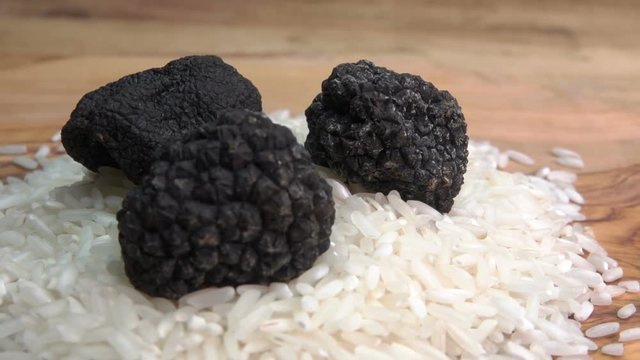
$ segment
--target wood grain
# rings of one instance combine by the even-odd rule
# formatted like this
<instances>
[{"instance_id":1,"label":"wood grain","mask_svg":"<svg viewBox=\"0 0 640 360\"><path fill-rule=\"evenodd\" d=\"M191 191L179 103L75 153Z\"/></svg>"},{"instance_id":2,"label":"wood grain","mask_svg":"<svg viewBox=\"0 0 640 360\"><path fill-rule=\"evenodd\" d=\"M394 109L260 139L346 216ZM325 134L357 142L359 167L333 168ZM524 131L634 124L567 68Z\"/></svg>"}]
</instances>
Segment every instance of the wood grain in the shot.
<instances>
[{"instance_id":1,"label":"wood grain","mask_svg":"<svg viewBox=\"0 0 640 360\"><path fill-rule=\"evenodd\" d=\"M640 28L640 8L631 2L567 1L459 2L325 1L245 1L241 2L114 0L109 2L0 0L0 143L28 143L32 152L62 126L81 95L122 75L154 66L160 66L175 56L194 53L218 53L253 81L263 94L265 109L291 108L294 112L304 111L335 63L368 58L399 71L417 73L457 96L467 117L472 138L488 139L505 148L514 148L533 155L539 166L553 163L548 148L560 144L581 152L588 166L580 172L578 187L588 201L584 211L598 238L624 268L626 277L640 279L640 88L640 42L636 41ZM615 310L627 301L640 302L640 296L628 294L610 306L598 308L595 315L584 326L615 319ZM0 157L0 177L24 174L23 170L10 164L8 157ZM640 343L626 346L626 359L640 358ZM640 316L623 321L623 328L640 325ZM510 170L530 171L534 169L514 166ZM598 340L601 345L614 339Z\"/></svg>"}]
</instances>

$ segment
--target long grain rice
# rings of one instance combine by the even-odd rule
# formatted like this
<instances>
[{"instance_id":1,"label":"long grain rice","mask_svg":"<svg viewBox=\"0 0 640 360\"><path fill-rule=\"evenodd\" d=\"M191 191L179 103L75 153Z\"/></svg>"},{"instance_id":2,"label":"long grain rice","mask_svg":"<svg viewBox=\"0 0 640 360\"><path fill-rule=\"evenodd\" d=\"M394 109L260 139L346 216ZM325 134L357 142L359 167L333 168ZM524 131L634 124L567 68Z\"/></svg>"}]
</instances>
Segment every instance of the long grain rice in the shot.
<instances>
[{"instance_id":1,"label":"long grain rice","mask_svg":"<svg viewBox=\"0 0 640 360\"><path fill-rule=\"evenodd\" d=\"M591 296L590 301L595 305L599 306L603 306L610 305L612 302L612 298L611 294L604 292L593 292Z\"/></svg>"},{"instance_id":2,"label":"long grain rice","mask_svg":"<svg viewBox=\"0 0 640 360\"><path fill-rule=\"evenodd\" d=\"M634 304L627 304L620 308L617 312L617 316L622 319L626 319L632 316L636 312L636 308Z\"/></svg>"},{"instance_id":3,"label":"long grain rice","mask_svg":"<svg viewBox=\"0 0 640 360\"><path fill-rule=\"evenodd\" d=\"M584 163L582 159L580 158L565 157L562 157L555 159L556 163L563 166L580 169L584 168Z\"/></svg>"},{"instance_id":4,"label":"long grain rice","mask_svg":"<svg viewBox=\"0 0 640 360\"><path fill-rule=\"evenodd\" d=\"M586 336L592 338L596 338L610 335L614 334L618 332L620 328L620 323L616 322L607 322L592 327L586 330L585 333Z\"/></svg>"},{"instance_id":5,"label":"long grain rice","mask_svg":"<svg viewBox=\"0 0 640 360\"><path fill-rule=\"evenodd\" d=\"M604 281L609 282L611 282L619 279L623 276L623 272L622 268L618 267L613 267L615 268L609 269L604 271L602 275Z\"/></svg>"},{"instance_id":6,"label":"long grain rice","mask_svg":"<svg viewBox=\"0 0 640 360\"><path fill-rule=\"evenodd\" d=\"M608 285L603 289L599 291L606 292L613 298L615 298L623 295L626 293L626 289L624 287L613 285Z\"/></svg>"},{"instance_id":7,"label":"long grain rice","mask_svg":"<svg viewBox=\"0 0 640 360\"><path fill-rule=\"evenodd\" d=\"M489 143L471 142L465 182L451 212L445 215L417 200L403 201L396 191L386 194L355 194L338 179L329 178L337 208L330 249L305 274L288 283L204 289L187 295L176 302L146 296L131 287L123 271L115 216L130 185L118 171L106 169L98 175L89 173L65 155L53 160L43 146L36 155L40 169L29 173L24 179L7 178L0 187L0 347L9 358L79 358L296 359L331 358L341 359L454 358L548 358L552 355L581 358L598 347L582 333L576 320L588 320L597 304L605 304L626 291L640 291L638 281L621 281L616 285L606 285L623 275L617 263L595 239L589 229L574 221L584 218L578 206L585 201L575 189L576 174L542 167L535 176L497 171L511 160L532 165L530 157L516 151L501 152ZM307 133L304 118L292 118L283 110L273 119L290 127L297 138L304 142ZM621 342L639 338L637 328L620 332ZM589 335L613 331L610 324L589 331ZM577 159L566 151L562 157Z\"/></svg>"},{"instance_id":8,"label":"long grain rice","mask_svg":"<svg viewBox=\"0 0 640 360\"><path fill-rule=\"evenodd\" d=\"M60 142L61 140L61 131L58 131L53 134L52 133L51 139L50 137L51 142Z\"/></svg>"},{"instance_id":9,"label":"long grain rice","mask_svg":"<svg viewBox=\"0 0 640 360\"><path fill-rule=\"evenodd\" d=\"M556 146L551 149L551 152L554 156L559 157L564 157L581 158L580 154L573 150L567 148Z\"/></svg>"},{"instance_id":10,"label":"long grain rice","mask_svg":"<svg viewBox=\"0 0 640 360\"><path fill-rule=\"evenodd\" d=\"M27 151L27 147L26 145L18 144L9 144L7 145L0 145L0 155L12 155L25 154Z\"/></svg>"},{"instance_id":11,"label":"long grain rice","mask_svg":"<svg viewBox=\"0 0 640 360\"><path fill-rule=\"evenodd\" d=\"M39 165L37 161L32 158L25 156L18 156L13 159L12 162L16 165L28 170L32 170L36 169Z\"/></svg>"},{"instance_id":12,"label":"long grain rice","mask_svg":"<svg viewBox=\"0 0 640 360\"><path fill-rule=\"evenodd\" d=\"M637 327L633 328L629 328L624 330L620 332L619 337L619 342L627 342L631 341L640 340L640 327Z\"/></svg>"},{"instance_id":13,"label":"long grain rice","mask_svg":"<svg viewBox=\"0 0 640 360\"><path fill-rule=\"evenodd\" d=\"M624 347L622 343L613 343L605 345L604 345L601 350L603 354L609 355L612 356L622 356L624 353Z\"/></svg>"},{"instance_id":14,"label":"long grain rice","mask_svg":"<svg viewBox=\"0 0 640 360\"><path fill-rule=\"evenodd\" d=\"M508 156L508 158L524 165L531 165L535 164L535 162L533 158L532 158L528 155L518 151L514 150L508 150L504 153Z\"/></svg>"},{"instance_id":15,"label":"long grain rice","mask_svg":"<svg viewBox=\"0 0 640 360\"><path fill-rule=\"evenodd\" d=\"M618 285L625 288L627 292L634 293L640 292L640 282L637 280L625 280L627 281L622 281L618 282Z\"/></svg>"}]
</instances>

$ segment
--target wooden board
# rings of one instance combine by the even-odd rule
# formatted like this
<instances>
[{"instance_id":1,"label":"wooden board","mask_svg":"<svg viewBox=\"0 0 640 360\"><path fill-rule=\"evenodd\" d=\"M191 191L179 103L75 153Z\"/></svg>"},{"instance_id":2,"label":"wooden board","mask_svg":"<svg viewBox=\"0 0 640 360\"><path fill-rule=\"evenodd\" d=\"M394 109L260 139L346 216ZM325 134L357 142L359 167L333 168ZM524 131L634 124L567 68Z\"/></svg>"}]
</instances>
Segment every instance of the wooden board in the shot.
<instances>
[{"instance_id":1,"label":"wooden board","mask_svg":"<svg viewBox=\"0 0 640 360\"><path fill-rule=\"evenodd\" d=\"M0 4L0 143L28 143L32 152L62 126L82 94L128 73L159 65L178 55L207 52L221 54L262 90L265 110L288 108L295 112L303 112L332 68L338 62L367 58L396 70L418 74L456 95L468 120L471 138L488 139L505 148L513 148L533 155L539 166L553 164L548 148L558 144L581 152L587 165L580 173L578 188L588 201L584 211L600 242L621 263L627 278L640 279L640 87L639 43L634 40L640 29L636 22L640 9L621 2L603 6L596 2L543 2L534 6L527 2L505 5L495 2L434 3L425 8L411 1L395 7L381 0L365 6L356 2L345 5L336 1L306 3L279 1L269 6L257 1L210 5L206 1L192 0L179 7L165 2L142 9L122 0L92 4L81 1L35 1L3 0ZM616 308L629 301L640 302L640 294L628 294L606 307L600 307L584 327L615 319ZM0 177L25 173L0 156ZM625 359L640 357L640 342L626 345ZM623 328L640 326L640 315L623 322ZM513 171L531 171L535 168L511 166ZM387 16L391 13L405 21L395 21ZM261 11L247 11L246 6L255 6ZM597 341L601 345L614 339L608 338ZM283 12L274 11L271 6L280 6ZM308 26L328 25L316 30Z\"/></svg>"}]
</instances>

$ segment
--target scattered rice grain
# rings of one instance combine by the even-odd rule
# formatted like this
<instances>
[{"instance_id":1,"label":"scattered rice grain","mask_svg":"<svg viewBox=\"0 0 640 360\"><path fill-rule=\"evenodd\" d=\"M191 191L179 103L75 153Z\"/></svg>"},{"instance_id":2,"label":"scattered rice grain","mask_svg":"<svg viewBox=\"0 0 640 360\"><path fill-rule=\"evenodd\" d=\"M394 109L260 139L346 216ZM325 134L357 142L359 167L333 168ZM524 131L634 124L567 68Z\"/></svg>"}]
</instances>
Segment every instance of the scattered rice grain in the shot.
<instances>
[{"instance_id":1,"label":"scattered rice grain","mask_svg":"<svg viewBox=\"0 0 640 360\"><path fill-rule=\"evenodd\" d=\"M620 324L617 322L607 322L592 327L586 330L585 333L586 337L595 338L607 336L614 334L618 332L620 328Z\"/></svg>"},{"instance_id":2,"label":"scattered rice grain","mask_svg":"<svg viewBox=\"0 0 640 360\"><path fill-rule=\"evenodd\" d=\"M617 316L622 319L626 319L632 316L636 312L636 308L634 304L627 304L620 308L617 312Z\"/></svg>"},{"instance_id":3,"label":"scattered rice grain","mask_svg":"<svg viewBox=\"0 0 640 360\"><path fill-rule=\"evenodd\" d=\"M582 159L580 158L565 157L555 158L555 162L562 166L580 169L584 168L584 163Z\"/></svg>"},{"instance_id":4,"label":"scattered rice grain","mask_svg":"<svg viewBox=\"0 0 640 360\"><path fill-rule=\"evenodd\" d=\"M525 165L529 166L535 164L535 162L533 158L532 158L528 155L518 151L514 150L508 150L505 152L509 159L510 159L519 163Z\"/></svg>"},{"instance_id":5,"label":"scattered rice grain","mask_svg":"<svg viewBox=\"0 0 640 360\"><path fill-rule=\"evenodd\" d=\"M617 285L623 287L628 291L626 292L635 293L640 292L640 282L637 280L628 280L624 281L620 281Z\"/></svg>"},{"instance_id":6,"label":"scattered rice grain","mask_svg":"<svg viewBox=\"0 0 640 360\"><path fill-rule=\"evenodd\" d=\"M27 146L22 144L9 144L5 145L0 145L0 155L16 155L23 154L27 153Z\"/></svg>"},{"instance_id":7,"label":"scattered rice grain","mask_svg":"<svg viewBox=\"0 0 640 360\"><path fill-rule=\"evenodd\" d=\"M39 165L37 161L32 158L25 156L18 156L12 159L12 163L21 167L28 170L32 170L37 169Z\"/></svg>"},{"instance_id":8,"label":"scattered rice grain","mask_svg":"<svg viewBox=\"0 0 640 360\"><path fill-rule=\"evenodd\" d=\"M622 356L624 353L624 345L621 343L613 343L605 345L601 348L602 353L606 355L615 356Z\"/></svg>"},{"instance_id":9,"label":"scattered rice grain","mask_svg":"<svg viewBox=\"0 0 640 360\"><path fill-rule=\"evenodd\" d=\"M632 328L626 329L620 332L619 337L619 342L627 342L631 341L640 340L640 327L634 327L636 328Z\"/></svg>"}]
</instances>

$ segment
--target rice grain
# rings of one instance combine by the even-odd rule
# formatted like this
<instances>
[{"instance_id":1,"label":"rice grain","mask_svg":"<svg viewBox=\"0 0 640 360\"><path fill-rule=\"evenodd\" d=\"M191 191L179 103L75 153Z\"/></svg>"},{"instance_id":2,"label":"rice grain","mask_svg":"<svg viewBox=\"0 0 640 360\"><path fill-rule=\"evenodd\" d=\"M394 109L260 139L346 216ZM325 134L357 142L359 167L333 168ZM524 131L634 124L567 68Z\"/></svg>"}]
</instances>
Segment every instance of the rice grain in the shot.
<instances>
[{"instance_id":1,"label":"rice grain","mask_svg":"<svg viewBox=\"0 0 640 360\"><path fill-rule=\"evenodd\" d=\"M620 332L619 337L619 342L627 342L631 341L640 340L640 327L634 327L636 328L632 328L626 329Z\"/></svg>"},{"instance_id":2,"label":"rice grain","mask_svg":"<svg viewBox=\"0 0 640 360\"><path fill-rule=\"evenodd\" d=\"M620 328L620 324L617 322L607 322L592 327L586 330L585 333L586 337L595 338L602 337L614 334L618 332Z\"/></svg>"},{"instance_id":3,"label":"rice grain","mask_svg":"<svg viewBox=\"0 0 640 360\"><path fill-rule=\"evenodd\" d=\"M186 295L180 299L180 303L186 304L198 309L204 309L216 305L225 303L231 300L235 297L235 289L232 287L224 287L222 288L212 288L200 290Z\"/></svg>"},{"instance_id":4,"label":"rice grain","mask_svg":"<svg viewBox=\"0 0 640 360\"><path fill-rule=\"evenodd\" d=\"M604 281L609 282L611 282L619 279L623 276L623 272L622 268L618 267L615 267L604 271L602 275Z\"/></svg>"},{"instance_id":5,"label":"rice grain","mask_svg":"<svg viewBox=\"0 0 640 360\"><path fill-rule=\"evenodd\" d=\"M25 156L18 156L18 157L13 158L12 163L21 167L28 170L32 170L36 169L39 165L37 161L32 158Z\"/></svg>"},{"instance_id":6,"label":"rice grain","mask_svg":"<svg viewBox=\"0 0 640 360\"><path fill-rule=\"evenodd\" d=\"M632 316L636 312L636 308L634 304L630 303L630 304L625 305L618 310L617 312L617 316L622 319L626 319Z\"/></svg>"},{"instance_id":7,"label":"rice grain","mask_svg":"<svg viewBox=\"0 0 640 360\"><path fill-rule=\"evenodd\" d=\"M0 155L14 155L23 154L27 153L27 146L22 144L10 144L6 145L0 145Z\"/></svg>"},{"instance_id":8,"label":"rice grain","mask_svg":"<svg viewBox=\"0 0 640 360\"><path fill-rule=\"evenodd\" d=\"M518 151L514 150L508 150L504 153L508 156L508 158L521 164L529 166L535 164L535 163L534 159L529 156L528 155Z\"/></svg>"},{"instance_id":9,"label":"rice grain","mask_svg":"<svg viewBox=\"0 0 640 360\"><path fill-rule=\"evenodd\" d=\"M565 157L555 158L556 163L563 166L580 169L584 168L584 163L582 159L581 158Z\"/></svg>"},{"instance_id":10,"label":"rice grain","mask_svg":"<svg viewBox=\"0 0 640 360\"><path fill-rule=\"evenodd\" d=\"M594 292L591 296L590 302L591 301L594 305L601 306L610 305L612 302L612 298L611 294L604 292Z\"/></svg>"},{"instance_id":11,"label":"rice grain","mask_svg":"<svg viewBox=\"0 0 640 360\"><path fill-rule=\"evenodd\" d=\"M618 282L618 286L624 287L627 291L627 292L634 293L640 292L640 282L637 280L625 280L627 281L622 281Z\"/></svg>"},{"instance_id":12,"label":"rice grain","mask_svg":"<svg viewBox=\"0 0 640 360\"><path fill-rule=\"evenodd\" d=\"M581 158L580 154L573 150L568 149L563 147L556 146L551 149L551 153L555 156L557 157L570 158Z\"/></svg>"},{"instance_id":13,"label":"rice grain","mask_svg":"<svg viewBox=\"0 0 640 360\"><path fill-rule=\"evenodd\" d=\"M621 343L612 343L610 344L604 345L601 350L603 354L613 356L622 356L624 353L624 345Z\"/></svg>"}]
</instances>

